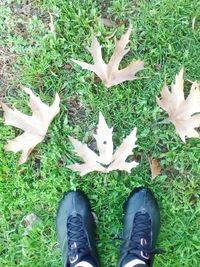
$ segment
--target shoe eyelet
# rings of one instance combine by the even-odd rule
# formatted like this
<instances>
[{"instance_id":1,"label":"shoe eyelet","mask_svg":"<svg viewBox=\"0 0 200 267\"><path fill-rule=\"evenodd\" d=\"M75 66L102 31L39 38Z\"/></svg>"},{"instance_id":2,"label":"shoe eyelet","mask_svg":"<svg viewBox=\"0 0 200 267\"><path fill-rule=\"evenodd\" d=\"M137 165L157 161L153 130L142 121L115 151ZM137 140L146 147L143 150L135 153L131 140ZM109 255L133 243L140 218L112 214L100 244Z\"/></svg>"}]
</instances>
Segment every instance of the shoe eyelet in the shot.
<instances>
[{"instance_id":1,"label":"shoe eyelet","mask_svg":"<svg viewBox=\"0 0 200 267\"><path fill-rule=\"evenodd\" d=\"M150 258L149 256L146 256L147 255L147 253L144 253L144 251L141 251L140 255L141 254L141 257L143 257L143 258L148 260ZM147 241L143 238L140 241L141 246L144 246L147 245ZM145 254L146 254L146 255Z\"/></svg>"},{"instance_id":2,"label":"shoe eyelet","mask_svg":"<svg viewBox=\"0 0 200 267\"><path fill-rule=\"evenodd\" d=\"M77 256L69 256L69 260L71 264L75 263L78 259L78 254L75 255ZM74 250L75 253L77 253L77 245L75 241L71 246L71 249Z\"/></svg>"},{"instance_id":3,"label":"shoe eyelet","mask_svg":"<svg viewBox=\"0 0 200 267\"><path fill-rule=\"evenodd\" d=\"M69 260L71 264L75 263L78 259L78 254L74 257L70 257Z\"/></svg>"},{"instance_id":4,"label":"shoe eyelet","mask_svg":"<svg viewBox=\"0 0 200 267\"><path fill-rule=\"evenodd\" d=\"M148 260L150 257L149 256L145 256L143 251L141 251L141 257L143 257L143 258Z\"/></svg>"}]
</instances>

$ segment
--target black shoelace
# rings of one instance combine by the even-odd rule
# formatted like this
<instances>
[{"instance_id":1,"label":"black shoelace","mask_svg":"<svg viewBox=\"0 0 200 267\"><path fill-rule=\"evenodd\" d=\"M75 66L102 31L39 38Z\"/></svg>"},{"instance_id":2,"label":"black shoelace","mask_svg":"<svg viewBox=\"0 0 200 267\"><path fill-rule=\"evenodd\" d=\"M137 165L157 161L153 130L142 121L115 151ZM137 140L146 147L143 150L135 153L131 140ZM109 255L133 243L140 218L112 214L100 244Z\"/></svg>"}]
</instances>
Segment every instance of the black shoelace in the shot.
<instances>
[{"instance_id":1,"label":"black shoelace","mask_svg":"<svg viewBox=\"0 0 200 267\"><path fill-rule=\"evenodd\" d=\"M85 255L89 254L89 250L87 238L85 232L81 215L77 214L75 215L73 215L69 216L67 223L68 235L68 239L69 257L69 261L72 263L77 261L79 256L81 255Z\"/></svg>"},{"instance_id":2,"label":"black shoelace","mask_svg":"<svg viewBox=\"0 0 200 267\"><path fill-rule=\"evenodd\" d=\"M141 259L145 259L147 260L153 255L162 253L163 251L159 249L152 249L151 244L151 220L149 214L145 212L137 212L134 219L133 225L133 229L131 235L131 240L125 242L124 250L127 252L132 254Z\"/></svg>"}]
</instances>

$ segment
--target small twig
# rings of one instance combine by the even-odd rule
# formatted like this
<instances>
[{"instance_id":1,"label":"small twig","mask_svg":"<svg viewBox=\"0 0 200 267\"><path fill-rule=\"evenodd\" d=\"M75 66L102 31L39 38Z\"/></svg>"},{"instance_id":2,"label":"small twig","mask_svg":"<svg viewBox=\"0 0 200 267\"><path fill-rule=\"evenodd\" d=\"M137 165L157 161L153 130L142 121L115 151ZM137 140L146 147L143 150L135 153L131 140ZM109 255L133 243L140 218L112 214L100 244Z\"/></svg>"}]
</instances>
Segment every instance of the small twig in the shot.
<instances>
[{"instance_id":1,"label":"small twig","mask_svg":"<svg viewBox=\"0 0 200 267\"><path fill-rule=\"evenodd\" d=\"M193 17L192 22L192 29L194 32L195 28L196 17Z\"/></svg>"},{"instance_id":2,"label":"small twig","mask_svg":"<svg viewBox=\"0 0 200 267\"><path fill-rule=\"evenodd\" d=\"M55 35L56 33L54 23L54 17L53 16L49 11L50 21L49 25L50 31L51 32Z\"/></svg>"},{"instance_id":3,"label":"small twig","mask_svg":"<svg viewBox=\"0 0 200 267\"><path fill-rule=\"evenodd\" d=\"M188 79L187 80L188 82L192 84L193 87L193 85L196 86L200 86L200 83L196 81L192 81Z\"/></svg>"},{"instance_id":4,"label":"small twig","mask_svg":"<svg viewBox=\"0 0 200 267\"><path fill-rule=\"evenodd\" d=\"M114 30L114 32L110 35L104 38L108 40L112 38L113 38L113 35L114 37L117 31L117 30L118 29Z\"/></svg>"},{"instance_id":5,"label":"small twig","mask_svg":"<svg viewBox=\"0 0 200 267\"><path fill-rule=\"evenodd\" d=\"M167 119L165 119L161 121L156 121L155 123L151 124L150 128L151 126L151 128L158 125L163 124L170 124L170 121L168 117Z\"/></svg>"},{"instance_id":6,"label":"small twig","mask_svg":"<svg viewBox=\"0 0 200 267\"><path fill-rule=\"evenodd\" d=\"M135 78L135 80L148 79L151 77L149 76L142 76L144 77L139 77Z\"/></svg>"}]
</instances>

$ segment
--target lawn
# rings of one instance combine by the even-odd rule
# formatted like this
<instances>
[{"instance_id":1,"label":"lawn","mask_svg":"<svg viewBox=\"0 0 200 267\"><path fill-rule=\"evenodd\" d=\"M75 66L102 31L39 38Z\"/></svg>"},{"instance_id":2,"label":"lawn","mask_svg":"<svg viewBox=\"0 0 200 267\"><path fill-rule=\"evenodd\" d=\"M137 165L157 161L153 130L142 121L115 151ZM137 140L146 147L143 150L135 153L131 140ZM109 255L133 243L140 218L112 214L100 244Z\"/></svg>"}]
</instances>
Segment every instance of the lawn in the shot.
<instances>
[{"instance_id":1,"label":"lawn","mask_svg":"<svg viewBox=\"0 0 200 267\"><path fill-rule=\"evenodd\" d=\"M30 267L62 267L55 229L55 216L59 201L65 191L78 188L84 190L88 196L98 220L97 242L102 265L107 267L116 266L119 246L113 246L113 236L122 233L123 204L132 190L138 186L147 186L152 189L159 202L161 213L161 231L157 246L165 250L165 254L156 256L155 267L199 267L200 254L200 139L189 139L185 145L176 133L173 124L156 124L168 117L156 104L155 96L159 94L165 79L169 85L183 65L185 69L185 89L189 93L190 84L189 80L200 80L200 2L196 0L172 0L132 1L124 0L104 1L84 0L80 1L48 0L32 1L10 0L0 3L0 33L1 99L25 112L31 112L27 107L27 97L20 88L21 84L30 87L46 103L51 103L56 92L61 96L61 110L50 126L45 140L36 147L25 164L18 166L19 154L5 152L3 148L7 141L19 134L20 130L3 124L2 110L0 121L0 266L11 267L17 266ZM124 137L130 133L133 128L137 127L137 147L134 151L134 157L140 164L129 174L117 171L107 174L103 174L95 172L82 177L77 173L71 171L66 166L78 160L68 139L68 134L95 147L93 133L98 121L98 115L101 110L109 126L114 126L113 136L115 147L119 145ZM130 45L131 50L121 63L123 67L134 58L145 60L145 69L138 74L140 79L123 83L108 89L90 72L73 63L71 58L92 62L91 56L85 48L91 44L91 38L95 34L102 45L104 58L108 61L114 49L113 34L119 38L131 22L133 28ZM39 221L30 232L28 236L24 236L25 227L23 217L31 213L37 215ZM162 174L151 181L149 158L160 158ZM100 21L100 17L109 18L116 26L107 28ZM196 17L193 30L192 23Z\"/></svg>"}]
</instances>

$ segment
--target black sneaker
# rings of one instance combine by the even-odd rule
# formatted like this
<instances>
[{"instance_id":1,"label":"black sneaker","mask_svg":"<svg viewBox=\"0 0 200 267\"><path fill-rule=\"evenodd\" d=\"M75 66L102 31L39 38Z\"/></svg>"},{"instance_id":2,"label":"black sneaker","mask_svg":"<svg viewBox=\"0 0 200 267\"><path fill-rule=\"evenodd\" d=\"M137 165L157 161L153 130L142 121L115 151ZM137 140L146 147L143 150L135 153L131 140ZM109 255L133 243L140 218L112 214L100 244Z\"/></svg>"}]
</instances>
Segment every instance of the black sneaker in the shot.
<instances>
[{"instance_id":1,"label":"black sneaker","mask_svg":"<svg viewBox=\"0 0 200 267\"><path fill-rule=\"evenodd\" d=\"M152 266L153 262L154 254L158 253L155 248L156 241L159 233L160 227L160 213L158 205L156 200L152 192L149 189L141 187L143 188L137 188L132 192L125 205L124 227L123 236L124 243L122 244L119 263L118 262L118 267L123 267L129 262L135 259L139 262L144 262L148 266Z\"/></svg>"},{"instance_id":2,"label":"black sneaker","mask_svg":"<svg viewBox=\"0 0 200 267\"><path fill-rule=\"evenodd\" d=\"M89 262L93 266L99 266L98 261L97 252L95 242L95 225L94 218L91 212L90 204L83 192L79 191L71 191L67 193L66 192L58 207L56 222L57 226L57 233L59 242L62 252L62 256L64 264L64 267L72 267L76 266L79 262L85 261Z\"/></svg>"}]
</instances>

